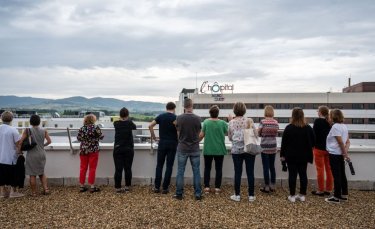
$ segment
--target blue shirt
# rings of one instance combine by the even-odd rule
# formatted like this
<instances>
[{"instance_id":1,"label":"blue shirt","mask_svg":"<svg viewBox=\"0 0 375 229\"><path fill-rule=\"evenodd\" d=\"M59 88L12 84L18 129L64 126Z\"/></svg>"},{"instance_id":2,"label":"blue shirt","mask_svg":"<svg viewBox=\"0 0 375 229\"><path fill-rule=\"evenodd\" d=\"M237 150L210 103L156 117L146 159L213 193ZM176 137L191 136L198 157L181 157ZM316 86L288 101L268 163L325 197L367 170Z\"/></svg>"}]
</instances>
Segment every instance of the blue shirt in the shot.
<instances>
[{"instance_id":1,"label":"blue shirt","mask_svg":"<svg viewBox=\"0 0 375 229\"><path fill-rule=\"evenodd\" d=\"M161 142L168 141L172 141L177 143L177 132L174 122L176 119L176 115L172 113L168 112L158 115L155 120L156 122L159 126L159 137Z\"/></svg>"}]
</instances>

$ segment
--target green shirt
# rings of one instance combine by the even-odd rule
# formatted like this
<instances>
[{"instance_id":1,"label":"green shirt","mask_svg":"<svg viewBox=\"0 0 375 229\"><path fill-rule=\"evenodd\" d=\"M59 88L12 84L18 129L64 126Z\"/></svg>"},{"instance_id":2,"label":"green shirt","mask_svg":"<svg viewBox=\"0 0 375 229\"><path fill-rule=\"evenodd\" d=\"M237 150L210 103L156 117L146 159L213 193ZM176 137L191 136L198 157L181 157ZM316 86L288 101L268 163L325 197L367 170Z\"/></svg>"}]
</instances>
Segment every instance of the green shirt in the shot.
<instances>
[{"instance_id":1,"label":"green shirt","mask_svg":"<svg viewBox=\"0 0 375 229\"><path fill-rule=\"evenodd\" d=\"M205 135L204 140L203 154L206 155L226 155L227 151L225 145L225 134L226 136L228 130L228 126L226 122L222 120L214 120L206 119L203 123L203 127L202 131Z\"/></svg>"}]
</instances>

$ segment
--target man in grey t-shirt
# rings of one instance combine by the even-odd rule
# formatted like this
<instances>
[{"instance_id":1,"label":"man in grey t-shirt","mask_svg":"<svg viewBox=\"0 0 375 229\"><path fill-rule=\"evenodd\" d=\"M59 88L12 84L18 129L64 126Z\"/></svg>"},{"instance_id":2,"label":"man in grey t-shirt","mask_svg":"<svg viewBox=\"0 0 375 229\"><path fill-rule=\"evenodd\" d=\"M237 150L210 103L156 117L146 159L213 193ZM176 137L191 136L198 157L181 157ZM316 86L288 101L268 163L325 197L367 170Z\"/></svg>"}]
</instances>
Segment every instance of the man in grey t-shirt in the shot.
<instances>
[{"instance_id":1,"label":"man in grey t-shirt","mask_svg":"<svg viewBox=\"0 0 375 229\"><path fill-rule=\"evenodd\" d=\"M191 99L186 99L184 102L185 113L177 117L176 121L176 125L178 136L177 156L178 164L177 174L176 181L176 193L174 198L181 200L183 197L184 175L186 165L188 158L190 158L193 174L194 192L196 200L201 200L201 190L200 161L199 138L199 134L201 130L201 121L199 116L193 114L193 103Z\"/></svg>"}]
</instances>

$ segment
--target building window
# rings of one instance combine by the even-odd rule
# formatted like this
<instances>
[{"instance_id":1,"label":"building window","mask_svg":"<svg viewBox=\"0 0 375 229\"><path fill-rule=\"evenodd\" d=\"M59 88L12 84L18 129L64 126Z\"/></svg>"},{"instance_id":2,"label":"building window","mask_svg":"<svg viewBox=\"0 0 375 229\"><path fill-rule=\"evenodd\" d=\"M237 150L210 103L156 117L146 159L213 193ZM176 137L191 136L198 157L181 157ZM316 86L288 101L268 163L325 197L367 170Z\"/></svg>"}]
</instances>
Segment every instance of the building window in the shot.
<instances>
[{"instance_id":1,"label":"building window","mask_svg":"<svg viewBox=\"0 0 375 229\"><path fill-rule=\"evenodd\" d=\"M304 109L305 108L305 104L293 104L293 108L296 107L298 107Z\"/></svg>"},{"instance_id":2,"label":"building window","mask_svg":"<svg viewBox=\"0 0 375 229\"><path fill-rule=\"evenodd\" d=\"M281 123L289 123L289 118L277 118L278 122Z\"/></svg>"},{"instance_id":3,"label":"building window","mask_svg":"<svg viewBox=\"0 0 375 229\"><path fill-rule=\"evenodd\" d=\"M364 109L364 104L360 104L357 103L353 104L352 105L352 109Z\"/></svg>"},{"instance_id":4,"label":"building window","mask_svg":"<svg viewBox=\"0 0 375 229\"><path fill-rule=\"evenodd\" d=\"M362 118L352 118L352 124L364 124L364 119Z\"/></svg>"},{"instance_id":5,"label":"building window","mask_svg":"<svg viewBox=\"0 0 375 229\"><path fill-rule=\"evenodd\" d=\"M321 106L320 104L319 104L313 104L313 109L318 109L320 105Z\"/></svg>"},{"instance_id":6,"label":"building window","mask_svg":"<svg viewBox=\"0 0 375 229\"><path fill-rule=\"evenodd\" d=\"M368 109L375 109L375 104L373 103L369 104L368 105Z\"/></svg>"},{"instance_id":7,"label":"building window","mask_svg":"<svg viewBox=\"0 0 375 229\"><path fill-rule=\"evenodd\" d=\"M368 139L375 139L375 134L373 133L369 133L368 135Z\"/></svg>"},{"instance_id":8,"label":"building window","mask_svg":"<svg viewBox=\"0 0 375 229\"><path fill-rule=\"evenodd\" d=\"M362 133L352 133L351 136L352 139L364 139L364 134Z\"/></svg>"},{"instance_id":9,"label":"building window","mask_svg":"<svg viewBox=\"0 0 375 229\"><path fill-rule=\"evenodd\" d=\"M375 124L375 118L369 118L368 124Z\"/></svg>"},{"instance_id":10,"label":"building window","mask_svg":"<svg viewBox=\"0 0 375 229\"><path fill-rule=\"evenodd\" d=\"M332 109L344 109L344 105L342 104L331 104L330 107Z\"/></svg>"},{"instance_id":11,"label":"building window","mask_svg":"<svg viewBox=\"0 0 375 229\"><path fill-rule=\"evenodd\" d=\"M282 109L282 104L275 104L275 109Z\"/></svg>"}]
</instances>

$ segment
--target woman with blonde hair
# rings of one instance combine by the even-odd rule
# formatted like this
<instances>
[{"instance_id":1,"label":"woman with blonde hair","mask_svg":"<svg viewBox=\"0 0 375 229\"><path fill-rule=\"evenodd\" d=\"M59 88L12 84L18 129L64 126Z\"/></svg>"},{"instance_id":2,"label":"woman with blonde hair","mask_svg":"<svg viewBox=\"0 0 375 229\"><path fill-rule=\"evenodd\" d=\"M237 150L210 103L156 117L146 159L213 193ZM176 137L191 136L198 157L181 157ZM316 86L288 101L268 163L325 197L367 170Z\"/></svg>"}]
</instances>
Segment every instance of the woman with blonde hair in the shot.
<instances>
[{"instance_id":1,"label":"woman with blonde hair","mask_svg":"<svg viewBox=\"0 0 375 229\"><path fill-rule=\"evenodd\" d=\"M330 133L331 126L328 120L329 118L329 110L327 106L319 106L318 110L318 114L319 118L317 118L314 122L313 128L316 139L313 152L317 175L318 190L313 190L311 194L321 196L327 195L331 195L330 194L333 188L333 178L331 170L328 151L326 149L326 141L329 131ZM326 183L324 181L326 175Z\"/></svg>"},{"instance_id":2,"label":"woman with blonde hair","mask_svg":"<svg viewBox=\"0 0 375 229\"><path fill-rule=\"evenodd\" d=\"M275 163L275 159L277 151L277 143L276 139L278 132L279 126L278 122L274 118L274 110L272 106L268 105L264 107L264 116L265 118L261 120L258 129L258 133L261 138L261 146L263 150L261 154L263 168L264 182L265 186L259 190L265 193L273 192L275 189L276 178Z\"/></svg>"},{"instance_id":3,"label":"woman with blonde hair","mask_svg":"<svg viewBox=\"0 0 375 229\"><path fill-rule=\"evenodd\" d=\"M255 201L254 186L254 170L255 158L256 156L249 153L244 152L244 136L243 131L247 128L249 121L253 124L253 119L244 117L246 110L246 105L242 102L236 102L233 109L235 116L229 123L228 134L229 140L232 141L232 147L231 152L234 165L235 172L234 179L234 183L235 193L230 198L231 200L236 201L240 201L240 191L243 163L245 161L248 184L248 201L252 202Z\"/></svg>"},{"instance_id":4,"label":"woman with blonde hair","mask_svg":"<svg viewBox=\"0 0 375 229\"><path fill-rule=\"evenodd\" d=\"M80 192L84 192L89 189L85 186L86 174L89 169L88 183L90 186L90 193L98 192L101 190L95 186L96 169L97 167L99 156L99 140L103 139L103 135L99 126L95 125L96 120L96 116L92 114L84 116L84 125L80 128L78 132L77 139L80 143L80 176L79 180L80 184Z\"/></svg>"},{"instance_id":5,"label":"woman with blonde hair","mask_svg":"<svg viewBox=\"0 0 375 229\"><path fill-rule=\"evenodd\" d=\"M304 202L307 189L308 180L307 177L307 164L313 162L313 155L312 151L314 144L314 134L312 128L306 122L304 117L304 113L302 109L297 107L293 109L292 114L292 118L290 124L286 126L282 138L280 157L281 160L286 162L289 170L288 175L290 194L288 197L288 201L294 202L297 200ZM298 195L295 194L296 186L297 175L299 175L300 183L300 191Z\"/></svg>"},{"instance_id":6,"label":"woman with blonde hair","mask_svg":"<svg viewBox=\"0 0 375 229\"><path fill-rule=\"evenodd\" d=\"M347 127L344 123L344 117L342 111L338 109L335 109L330 112L330 120L334 123L327 137L327 150L329 153L329 159L332 173L334 181L334 195L330 197L325 199L326 202L331 203L339 203L343 201L348 201L348 184L345 171L345 160L350 160L348 154L348 150L350 146L349 136Z\"/></svg>"}]
</instances>

